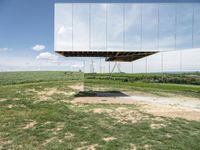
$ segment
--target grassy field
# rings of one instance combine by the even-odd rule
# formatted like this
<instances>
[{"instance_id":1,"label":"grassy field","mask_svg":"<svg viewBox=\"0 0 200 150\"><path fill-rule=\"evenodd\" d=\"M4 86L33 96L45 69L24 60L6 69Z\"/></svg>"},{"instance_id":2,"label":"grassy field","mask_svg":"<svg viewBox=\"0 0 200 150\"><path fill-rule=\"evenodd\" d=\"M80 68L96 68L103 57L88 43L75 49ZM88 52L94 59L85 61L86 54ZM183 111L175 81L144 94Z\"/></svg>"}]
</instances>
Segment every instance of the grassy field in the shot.
<instances>
[{"instance_id":1,"label":"grassy field","mask_svg":"<svg viewBox=\"0 0 200 150\"><path fill-rule=\"evenodd\" d=\"M82 73L65 72L51 71L43 71L45 72L40 71L40 72L35 71L29 72L1 72L0 75L0 85L4 85L9 84L7 85L15 84L32 83L40 82L57 81L75 80L83 80L84 78L84 74Z\"/></svg>"},{"instance_id":2,"label":"grassy field","mask_svg":"<svg viewBox=\"0 0 200 150\"><path fill-rule=\"evenodd\" d=\"M75 85L80 85L83 81L83 74L79 73L49 72L16 72L14 73L0 73L0 149L51 149L111 149L136 149L140 150L149 149L178 149L189 150L187 149L198 150L200 147L200 122L187 120L178 118L173 119L164 117L157 117L143 112L138 105L100 104L77 104L71 103L76 95L78 91L72 88ZM133 82L114 81L102 79L86 79L84 82L89 86L97 86L101 85L107 87L109 86L116 89L137 90L143 90L148 92L160 90L160 91L186 93L190 95L199 96L200 86L188 85L184 85L168 84L164 85L157 83L146 83L141 81Z\"/></svg>"}]
</instances>

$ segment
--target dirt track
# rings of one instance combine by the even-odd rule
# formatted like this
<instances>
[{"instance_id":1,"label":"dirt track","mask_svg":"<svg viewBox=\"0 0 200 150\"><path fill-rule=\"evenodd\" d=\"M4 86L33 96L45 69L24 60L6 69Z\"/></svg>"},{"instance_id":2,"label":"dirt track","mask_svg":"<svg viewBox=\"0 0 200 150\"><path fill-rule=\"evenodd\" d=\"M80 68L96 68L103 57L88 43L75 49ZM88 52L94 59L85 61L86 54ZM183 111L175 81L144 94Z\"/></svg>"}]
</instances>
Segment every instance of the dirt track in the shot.
<instances>
[{"instance_id":1,"label":"dirt track","mask_svg":"<svg viewBox=\"0 0 200 150\"><path fill-rule=\"evenodd\" d=\"M95 96L78 97L74 99L72 103L82 103L91 104L89 103L96 104L136 104L141 106L141 110L148 113L152 114L156 116L160 116L174 118L181 118L191 120L200 120L200 100L196 98L185 97L181 96L169 97L164 97L152 95L142 94L143 93L137 94L128 94L118 93L100 92L100 94L97 93Z\"/></svg>"}]
</instances>

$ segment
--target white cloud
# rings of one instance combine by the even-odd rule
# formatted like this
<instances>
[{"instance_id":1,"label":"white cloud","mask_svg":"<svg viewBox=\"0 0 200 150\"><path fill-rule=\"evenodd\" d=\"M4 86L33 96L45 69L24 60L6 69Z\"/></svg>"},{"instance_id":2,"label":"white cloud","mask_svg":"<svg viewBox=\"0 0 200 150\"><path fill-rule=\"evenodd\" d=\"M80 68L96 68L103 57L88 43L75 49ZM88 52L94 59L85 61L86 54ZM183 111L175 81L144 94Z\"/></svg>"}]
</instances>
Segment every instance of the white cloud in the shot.
<instances>
[{"instance_id":1,"label":"white cloud","mask_svg":"<svg viewBox=\"0 0 200 150\"><path fill-rule=\"evenodd\" d=\"M7 48L0 48L0 52L3 52L12 50L13 49Z\"/></svg>"},{"instance_id":2,"label":"white cloud","mask_svg":"<svg viewBox=\"0 0 200 150\"><path fill-rule=\"evenodd\" d=\"M51 60L52 62L56 62L56 61L58 58L58 56L50 53L48 52L42 52L44 53L40 53L36 58L38 60Z\"/></svg>"},{"instance_id":3,"label":"white cloud","mask_svg":"<svg viewBox=\"0 0 200 150\"><path fill-rule=\"evenodd\" d=\"M60 57L53 53L50 53L50 54L42 52L42 54L37 57L29 56L26 57L22 56L10 55L12 56L4 55L5 54L1 55L0 53L0 72L7 71L30 71L43 70L43 71L47 70L51 70L58 71L58 70L63 71L76 71L82 67L83 65L83 61L78 59L68 59L64 57ZM13 61L8 61L8 60L12 60Z\"/></svg>"},{"instance_id":4,"label":"white cloud","mask_svg":"<svg viewBox=\"0 0 200 150\"><path fill-rule=\"evenodd\" d=\"M46 48L45 45L40 45L39 44L35 45L32 49L35 51L41 51L45 49Z\"/></svg>"}]
</instances>

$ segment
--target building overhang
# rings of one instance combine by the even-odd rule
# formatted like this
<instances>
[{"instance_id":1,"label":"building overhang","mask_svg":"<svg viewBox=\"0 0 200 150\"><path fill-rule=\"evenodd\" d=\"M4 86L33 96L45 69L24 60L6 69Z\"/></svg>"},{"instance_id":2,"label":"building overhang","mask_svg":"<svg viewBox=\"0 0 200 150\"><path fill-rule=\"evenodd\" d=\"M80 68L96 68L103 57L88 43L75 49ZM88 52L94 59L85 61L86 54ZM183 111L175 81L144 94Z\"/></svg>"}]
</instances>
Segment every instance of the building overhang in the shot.
<instances>
[{"instance_id":1,"label":"building overhang","mask_svg":"<svg viewBox=\"0 0 200 150\"><path fill-rule=\"evenodd\" d=\"M158 53L158 51L54 51L57 53L66 57L104 57L106 61L114 61L129 62L137 60L142 58L145 57Z\"/></svg>"}]
</instances>

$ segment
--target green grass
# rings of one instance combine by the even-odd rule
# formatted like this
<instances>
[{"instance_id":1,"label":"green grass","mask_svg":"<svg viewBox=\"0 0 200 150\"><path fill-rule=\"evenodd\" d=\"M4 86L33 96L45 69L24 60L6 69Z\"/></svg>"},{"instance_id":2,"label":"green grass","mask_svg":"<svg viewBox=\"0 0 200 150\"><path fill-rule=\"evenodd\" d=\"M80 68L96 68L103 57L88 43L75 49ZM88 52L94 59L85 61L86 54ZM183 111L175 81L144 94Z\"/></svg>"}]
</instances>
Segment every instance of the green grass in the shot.
<instances>
[{"instance_id":1,"label":"green grass","mask_svg":"<svg viewBox=\"0 0 200 150\"><path fill-rule=\"evenodd\" d=\"M196 121L190 121L182 119L159 118L145 113L136 105L105 105L99 104L81 105L77 105L70 103L74 97L61 94L51 94L46 101L39 101L41 98L38 93L47 89L55 88L61 91L71 92L75 91L68 86L83 82L79 73L70 73L64 74L64 72L20 72L18 73L0 73L0 149L42 149L75 149L81 147L86 147L90 145L98 144L97 149L120 149L130 149L133 144L140 150L147 148L152 149L179 149L186 150L190 149L195 150L199 150L200 136L200 122ZM126 123L119 122L117 118L112 117L107 113L98 114L93 112L94 109L107 109L114 112L120 107L124 107L129 111L133 111L144 118L134 123L128 120ZM128 83L128 85L122 84L124 82L112 81L113 87L116 88L124 88L126 85L128 89L134 86L139 88L150 89L159 89L160 84L148 84L140 82L132 83ZM175 90L174 86L180 91L196 92L200 89L195 86L185 86L178 88L178 86L169 84L162 88L167 91ZM151 124L164 124L164 127L156 129L150 128ZM106 142L102 139L106 137L115 137L115 140ZM100 84L100 81L88 80L88 84ZM34 126L29 128L24 128L32 122L36 122ZM108 81L101 80L103 85L108 86Z\"/></svg>"},{"instance_id":2,"label":"green grass","mask_svg":"<svg viewBox=\"0 0 200 150\"><path fill-rule=\"evenodd\" d=\"M72 80L83 80L84 77L83 73L74 72L52 71L38 71L40 72L35 71L29 72L1 72L0 75L0 85L14 84L18 84L21 83L21 84L25 83L42 82L55 81Z\"/></svg>"}]
</instances>

